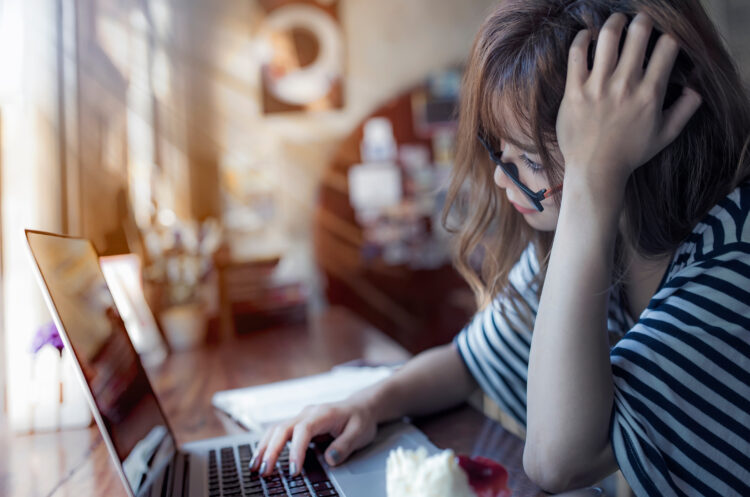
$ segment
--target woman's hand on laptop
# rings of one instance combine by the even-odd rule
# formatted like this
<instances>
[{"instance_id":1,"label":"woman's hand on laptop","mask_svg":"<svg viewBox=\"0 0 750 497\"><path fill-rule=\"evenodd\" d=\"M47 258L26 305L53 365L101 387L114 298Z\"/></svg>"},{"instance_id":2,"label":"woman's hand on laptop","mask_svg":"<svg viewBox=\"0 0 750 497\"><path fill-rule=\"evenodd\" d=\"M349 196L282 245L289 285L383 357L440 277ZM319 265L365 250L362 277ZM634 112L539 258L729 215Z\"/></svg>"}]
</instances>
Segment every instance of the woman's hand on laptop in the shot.
<instances>
[{"instance_id":1,"label":"woman's hand on laptop","mask_svg":"<svg viewBox=\"0 0 750 497\"><path fill-rule=\"evenodd\" d=\"M297 475L302 468L307 448L313 437L329 434L335 438L325 452L325 458L330 465L337 465L346 460L352 452L372 442L376 433L378 423L399 419L405 416L421 416L463 403L478 386L466 367L455 345L451 343L424 351L408 362L390 377L355 394L343 402L308 407L293 420L277 425L266 432L250 465L251 469L265 475L272 473L278 458L286 443L291 440L290 449L290 474Z\"/></svg>"},{"instance_id":2,"label":"woman's hand on laptop","mask_svg":"<svg viewBox=\"0 0 750 497\"><path fill-rule=\"evenodd\" d=\"M314 436L329 434L335 438L325 452L325 457L328 464L334 466L346 460L352 452L372 442L377 430L377 422L367 396L356 395L345 401L336 403L308 406L293 420L279 424L267 430L258 446L256 453L250 464L251 470L257 470L262 475L268 475L272 473L278 458L286 443L290 440L289 458L290 464L289 471L290 475L297 475L301 471L307 448Z\"/></svg>"}]
</instances>

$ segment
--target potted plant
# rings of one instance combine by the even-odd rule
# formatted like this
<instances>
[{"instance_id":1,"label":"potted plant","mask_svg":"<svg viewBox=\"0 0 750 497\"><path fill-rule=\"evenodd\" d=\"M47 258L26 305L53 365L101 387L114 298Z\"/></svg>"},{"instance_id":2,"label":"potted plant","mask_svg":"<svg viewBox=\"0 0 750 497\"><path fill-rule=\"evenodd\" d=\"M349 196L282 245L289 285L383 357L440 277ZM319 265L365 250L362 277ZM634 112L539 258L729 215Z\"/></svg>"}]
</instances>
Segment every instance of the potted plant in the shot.
<instances>
[{"instance_id":1,"label":"potted plant","mask_svg":"<svg viewBox=\"0 0 750 497\"><path fill-rule=\"evenodd\" d=\"M145 269L145 280L161 289L158 317L171 350L186 350L201 344L205 339L207 324L207 312L216 307L216 290L214 274L213 256L221 242L222 236L220 226L214 219L208 219L202 223L174 221L167 226L159 226L147 232L144 237L151 262Z\"/></svg>"}]
</instances>

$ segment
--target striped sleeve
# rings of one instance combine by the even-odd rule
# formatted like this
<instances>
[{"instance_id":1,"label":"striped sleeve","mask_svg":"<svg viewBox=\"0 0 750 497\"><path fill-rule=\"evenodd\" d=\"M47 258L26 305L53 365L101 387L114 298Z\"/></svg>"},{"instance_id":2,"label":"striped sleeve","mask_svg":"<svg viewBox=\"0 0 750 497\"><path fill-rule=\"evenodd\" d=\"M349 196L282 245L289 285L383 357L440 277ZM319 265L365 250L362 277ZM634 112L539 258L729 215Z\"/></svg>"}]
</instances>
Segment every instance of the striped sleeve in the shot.
<instances>
[{"instance_id":1,"label":"striped sleeve","mask_svg":"<svg viewBox=\"0 0 750 497\"><path fill-rule=\"evenodd\" d=\"M611 351L615 396L610 435L613 449L620 468L637 496L750 496L750 224L747 220L750 200L747 190L742 195L736 194L726 206L712 211L694 237L689 251L675 259L683 262L673 269L638 321Z\"/></svg>"},{"instance_id":2,"label":"striped sleeve","mask_svg":"<svg viewBox=\"0 0 750 497\"><path fill-rule=\"evenodd\" d=\"M477 313L470 322L458 335L454 341L465 364L484 392L505 412L510 415L524 427L526 423L526 391L529 353L534 320L538 306L538 285L533 281L539 267L531 244L509 274L509 281L522 297L513 307L506 298L497 298L486 308Z\"/></svg>"}]
</instances>

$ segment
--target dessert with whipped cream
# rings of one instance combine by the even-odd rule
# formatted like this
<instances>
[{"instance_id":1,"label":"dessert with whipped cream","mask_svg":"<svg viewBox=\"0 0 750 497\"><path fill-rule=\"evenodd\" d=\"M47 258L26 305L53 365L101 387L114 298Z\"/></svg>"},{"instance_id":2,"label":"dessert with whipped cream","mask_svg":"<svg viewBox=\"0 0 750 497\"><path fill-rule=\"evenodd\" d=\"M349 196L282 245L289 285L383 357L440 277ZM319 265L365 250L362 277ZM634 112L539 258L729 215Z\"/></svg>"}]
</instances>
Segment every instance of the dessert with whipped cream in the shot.
<instances>
[{"instance_id":1,"label":"dessert with whipped cream","mask_svg":"<svg viewBox=\"0 0 750 497\"><path fill-rule=\"evenodd\" d=\"M459 467L455 454L450 450L446 450L429 457L425 448L421 447L416 451L399 448L391 452L386 463L386 485L388 497L475 497L465 472Z\"/></svg>"},{"instance_id":2,"label":"dessert with whipped cream","mask_svg":"<svg viewBox=\"0 0 750 497\"><path fill-rule=\"evenodd\" d=\"M502 465L490 459L479 456L471 457L463 455L456 456L452 450L445 450L429 457L427 450L422 447L415 451L399 448L391 452L387 460L386 477L387 497L509 497L512 493L507 486L508 473Z\"/></svg>"}]
</instances>

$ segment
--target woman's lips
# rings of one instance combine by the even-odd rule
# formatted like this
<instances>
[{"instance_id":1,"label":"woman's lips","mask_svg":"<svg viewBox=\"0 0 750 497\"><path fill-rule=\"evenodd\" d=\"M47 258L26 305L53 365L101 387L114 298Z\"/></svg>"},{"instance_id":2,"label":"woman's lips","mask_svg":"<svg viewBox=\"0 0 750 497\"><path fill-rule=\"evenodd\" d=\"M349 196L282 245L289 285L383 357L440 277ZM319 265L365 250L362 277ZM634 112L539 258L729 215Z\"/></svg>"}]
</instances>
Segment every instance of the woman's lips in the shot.
<instances>
[{"instance_id":1,"label":"woman's lips","mask_svg":"<svg viewBox=\"0 0 750 497\"><path fill-rule=\"evenodd\" d=\"M511 203L520 213L525 214L532 214L538 211L535 209L531 209L525 208L511 201Z\"/></svg>"}]
</instances>

